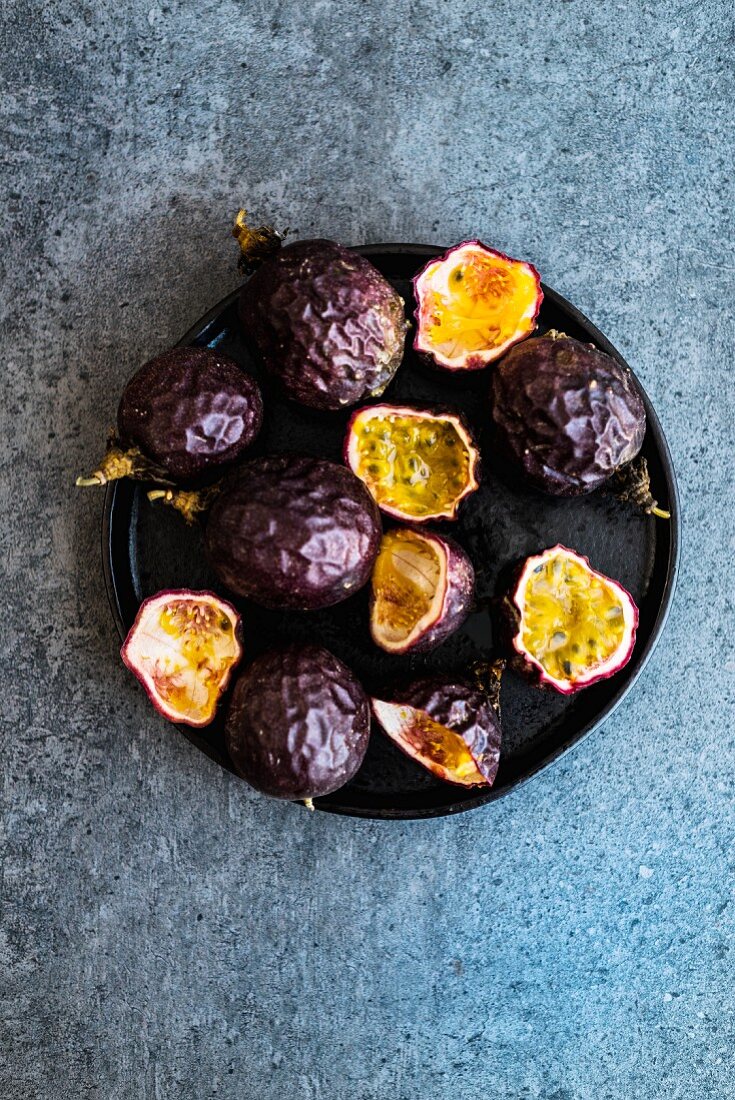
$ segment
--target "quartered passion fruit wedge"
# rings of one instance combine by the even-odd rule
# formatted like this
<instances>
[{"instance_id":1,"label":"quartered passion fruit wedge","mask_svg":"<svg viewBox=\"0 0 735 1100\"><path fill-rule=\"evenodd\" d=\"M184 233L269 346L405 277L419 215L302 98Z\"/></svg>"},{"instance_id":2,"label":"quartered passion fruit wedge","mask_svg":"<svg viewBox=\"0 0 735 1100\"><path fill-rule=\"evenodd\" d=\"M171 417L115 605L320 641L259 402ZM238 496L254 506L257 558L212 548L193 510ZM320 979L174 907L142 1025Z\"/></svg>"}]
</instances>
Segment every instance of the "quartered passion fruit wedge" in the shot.
<instances>
[{"instance_id":1,"label":"quartered passion fruit wedge","mask_svg":"<svg viewBox=\"0 0 735 1100\"><path fill-rule=\"evenodd\" d=\"M390 701L372 699L373 713L384 732L404 753L442 780L465 787L492 786L498 770L502 734L498 702L502 661L492 667L487 688L445 677L418 680Z\"/></svg>"},{"instance_id":2,"label":"quartered passion fruit wedge","mask_svg":"<svg viewBox=\"0 0 735 1100\"><path fill-rule=\"evenodd\" d=\"M426 531L398 528L385 533L373 570L370 617L370 630L374 643L389 653L397 654L426 651L435 648L462 625L469 612L474 592L474 570L468 555L452 540Z\"/></svg>"},{"instance_id":3,"label":"quartered passion fruit wedge","mask_svg":"<svg viewBox=\"0 0 735 1100\"><path fill-rule=\"evenodd\" d=\"M232 673L242 656L240 615L231 604L210 592L182 589L162 591L143 602L121 650L122 660L141 682L155 708L168 720L202 728L213 720L218 702L226 689Z\"/></svg>"},{"instance_id":4,"label":"quartered passion fruit wedge","mask_svg":"<svg viewBox=\"0 0 735 1100\"><path fill-rule=\"evenodd\" d=\"M587 558L561 545L557 545L527 559L520 568L516 581L503 603L515 666L562 694L571 694L613 675L626 665L633 651L638 621L638 610L631 596L620 583L593 569Z\"/></svg>"},{"instance_id":5,"label":"quartered passion fruit wedge","mask_svg":"<svg viewBox=\"0 0 735 1100\"><path fill-rule=\"evenodd\" d=\"M414 279L417 328L414 345L416 351L430 357L437 366L452 371L481 370L506 352L511 346L527 337L534 329L543 298L540 276L532 264L509 257L475 239L459 244L425 266Z\"/></svg>"},{"instance_id":6,"label":"quartered passion fruit wedge","mask_svg":"<svg viewBox=\"0 0 735 1100\"><path fill-rule=\"evenodd\" d=\"M400 519L419 523L431 520L455 519L461 502L479 487L479 450L468 426L459 412L434 411L407 406L379 404L357 410L350 420L345 441L345 462L366 485L382 512Z\"/></svg>"},{"instance_id":7,"label":"quartered passion fruit wedge","mask_svg":"<svg viewBox=\"0 0 735 1100\"><path fill-rule=\"evenodd\" d=\"M291 645L263 653L238 676L228 710L225 733L228 750L237 773L259 791L276 798L309 800L332 792L347 783L357 771L366 752L370 729L370 713L367 695L351 671L329 651L318 645Z\"/></svg>"},{"instance_id":8,"label":"quartered passion fruit wedge","mask_svg":"<svg viewBox=\"0 0 735 1100\"><path fill-rule=\"evenodd\" d=\"M252 444L260 431L263 409L259 386L230 357L207 347L175 347L148 362L135 373L124 388L118 408L118 437L113 437L99 466L89 477L76 479L79 486L103 485L121 477L176 483L193 479L211 470L219 470L235 460Z\"/></svg>"}]
</instances>

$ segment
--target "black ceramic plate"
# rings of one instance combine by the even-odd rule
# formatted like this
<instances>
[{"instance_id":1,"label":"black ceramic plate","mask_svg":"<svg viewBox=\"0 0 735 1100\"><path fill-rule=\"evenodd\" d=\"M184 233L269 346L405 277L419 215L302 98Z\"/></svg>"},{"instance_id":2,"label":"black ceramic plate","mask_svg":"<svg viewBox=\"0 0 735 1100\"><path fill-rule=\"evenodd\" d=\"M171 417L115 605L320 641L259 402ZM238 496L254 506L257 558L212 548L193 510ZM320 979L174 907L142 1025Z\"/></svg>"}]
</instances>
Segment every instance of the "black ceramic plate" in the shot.
<instances>
[{"instance_id":1,"label":"black ceramic plate","mask_svg":"<svg viewBox=\"0 0 735 1100\"><path fill-rule=\"evenodd\" d=\"M487 609L502 571L513 561L560 542L587 555L594 567L623 582L641 608L638 638L631 662L617 675L569 698L534 688L510 671L504 675L501 696L504 738L496 785L489 791L466 790L437 780L401 753L376 729L362 768L350 784L316 803L318 808L338 813L379 818L413 818L460 812L498 798L548 764L598 726L618 706L640 674L663 627L673 593L678 560L679 514L676 485L669 451L656 415L644 394L648 424L643 450L649 464L655 498L673 514L670 523L644 516L601 491L572 501L548 498L510 486L494 473L492 454L483 446L484 476L481 488L467 500L457 524L442 525L467 548L477 571L477 609L463 629L430 655L397 657L385 655L368 638L366 592L322 613L271 613L245 601L236 601L242 612L247 653L253 656L270 644L290 640L319 640L351 667L371 694L382 695L396 682L427 672L460 672L493 653L492 625ZM203 559L201 528L187 527L174 511L147 501L144 486L125 480L108 486L103 520L103 555L108 592L119 634L124 638L143 598L169 587L220 588ZM320 414L286 403L273 391L241 334L234 292L201 320L180 343L215 346L229 353L261 381L266 399L266 422L256 448L257 452L298 451L339 461L348 413ZM486 370L458 378L426 368L410 350L383 400L451 405L463 410L483 443L487 382ZM414 312L411 277L442 249L418 245L374 245L357 249L377 266L403 296L409 316ZM586 317L546 286L538 331L554 328L594 344L623 362L620 355ZM221 717L203 732L180 726L187 739L218 763L231 770L223 739Z\"/></svg>"}]
</instances>

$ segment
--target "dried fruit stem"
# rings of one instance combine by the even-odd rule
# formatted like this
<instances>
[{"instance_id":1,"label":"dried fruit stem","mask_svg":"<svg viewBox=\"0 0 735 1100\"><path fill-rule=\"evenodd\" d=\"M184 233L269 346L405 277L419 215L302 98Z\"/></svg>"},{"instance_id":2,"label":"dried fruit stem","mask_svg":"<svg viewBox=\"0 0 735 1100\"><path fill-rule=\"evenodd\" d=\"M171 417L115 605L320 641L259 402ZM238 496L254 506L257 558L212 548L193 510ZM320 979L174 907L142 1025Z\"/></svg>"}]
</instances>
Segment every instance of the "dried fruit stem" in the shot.
<instances>
[{"instance_id":1,"label":"dried fruit stem","mask_svg":"<svg viewBox=\"0 0 735 1100\"><path fill-rule=\"evenodd\" d=\"M280 234L272 227L267 225L252 229L247 223L246 211L242 209L237 212L232 230L232 234L238 242L241 250L240 264L241 270L249 270L261 263L271 255L279 250L288 230Z\"/></svg>"},{"instance_id":2,"label":"dried fruit stem","mask_svg":"<svg viewBox=\"0 0 735 1100\"><path fill-rule=\"evenodd\" d=\"M646 513L662 519L670 519L670 512L659 507L651 493L650 484L650 478L647 461L644 457L640 458L615 474L611 480L610 485L611 491L622 501L629 501Z\"/></svg>"},{"instance_id":3,"label":"dried fruit stem","mask_svg":"<svg viewBox=\"0 0 735 1100\"><path fill-rule=\"evenodd\" d=\"M506 666L506 660L499 658L490 663L479 663L474 670L475 678L478 686L487 696L488 700L498 716L500 715L500 691L502 675Z\"/></svg>"},{"instance_id":4,"label":"dried fruit stem","mask_svg":"<svg viewBox=\"0 0 735 1100\"><path fill-rule=\"evenodd\" d=\"M312 798L308 798L303 800L304 806L311 812L315 812L315 807Z\"/></svg>"},{"instance_id":5,"label":"dried fruit stem","mask_svg":"<svg viewBox=\"0 0 735 1100\"><path fill-rule=\"evenodd\" d=\"M80 477L76 479L76 487L103 486L109 482L126 477L138 480L155 480L170 484L166 471L152 462L137 448L123 449L118 442L112 439L104 456L97 469L89 477Z\"/></svg>"},{"instance_id":6,"label":"dried fruit stem","mask_svg":"<svg viewBox=\"0 0 735 1100\"><path fill-rule=\"evenodd\" d=\"M221 484L217 483L206 488L194 491L175 489L162 489L152 490L147 493L148 500L154 502L159 500L179 511L188 524L194 523L198 515L208 510L221 490Z\"/></svg>"}]
</instances>

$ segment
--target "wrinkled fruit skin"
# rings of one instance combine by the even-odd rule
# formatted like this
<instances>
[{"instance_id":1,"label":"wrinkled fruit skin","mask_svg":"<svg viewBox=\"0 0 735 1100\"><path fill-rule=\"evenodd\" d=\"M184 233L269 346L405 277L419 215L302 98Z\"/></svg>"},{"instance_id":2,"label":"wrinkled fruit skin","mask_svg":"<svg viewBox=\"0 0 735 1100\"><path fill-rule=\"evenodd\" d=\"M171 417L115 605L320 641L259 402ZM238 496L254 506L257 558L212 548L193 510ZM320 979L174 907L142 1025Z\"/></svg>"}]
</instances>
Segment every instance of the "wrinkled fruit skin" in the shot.
<instances>
[{"instance_id":1,"label":"wrinkled fruit skin","mask_svg":"<svg viewBox=\"0 0 735 1100\"><path fill-rule=\"evenodd\" d=\"M305 240L285 247L263 265L244 286L240 298L240 314L246 335L254 340L270 373L279 380L286 394L294 401L317 409L338 410L384 391L401 362L407 326L402 299L366 258L329 240Z\"/></svg>"},{"instance_id":2,"label":"wrinkled fruit skin","mask_svg":"<svg viewBox=\"0 0 735 1100\"><path fill-rule=\"evenodd\" d=\"M266 607L309 610L327 607L348 598L367 583L380 543L382 530L378 508L359 479L342 466L320 459L288 455L278 455L250 460L242 466L211 509L205 533L206 552L213 569L229 589Z\"/></svg>"},{"instance_id":3,"label":"wrinkled fruit skin","mask_svg":"<svg viewBox=\"0 0 735 1100\"><path fill-rule=\"evenodd\" d=\"M118 409L118 429L123 439L136 445L176 480L185 481L234 461L255 440L261 427L263 410L259 386L230 357L207 348L176 347L146 363L126 384Z\"/></svg>"},{"instance_id":4,"label":"wrinkled fruit skin","mask_svg":"<svg viewBox=\"0 0 735 1100\"><path fill-rule=\"evenodd\" d=\"M630 372L600 350L567 337L555 338L532 338L515 347L492 371L491 397L493 429L499 452L536 488L553 496L574 496L594 491L636 456L642 445L646 427L645 409L639 389Z\"/></svg>"},{"instance_id":5,"label":"wrinkled fruit skin","mask_svg":"<svg viewBox=\"0 0 735 1100\"><path fill-rule=\"evenodd\" d=\"M499 715L485 692L470 684L450 678L434 677L417 680L394 696L394 701L424 712L436 722L457 732L463 739L489 786L494 782L499 765L502 731Z\"/></svg>"},{"instance_id":6,"label":"wrinkled fruit skin","mask_svg":"<svg viewBox=\"0 0 735 1100\"><path fill-rule=\"evenodd\" d=\"M354 776L364 758L370 731L369 702L360 684L348 668L326 649L315 645L285 647L260 656L238 678L230 703L225 732L228 750L237 773L256 789L270 796L283 799L304 799L322 796L340 788Z\"/></svg>"}]
</instances>

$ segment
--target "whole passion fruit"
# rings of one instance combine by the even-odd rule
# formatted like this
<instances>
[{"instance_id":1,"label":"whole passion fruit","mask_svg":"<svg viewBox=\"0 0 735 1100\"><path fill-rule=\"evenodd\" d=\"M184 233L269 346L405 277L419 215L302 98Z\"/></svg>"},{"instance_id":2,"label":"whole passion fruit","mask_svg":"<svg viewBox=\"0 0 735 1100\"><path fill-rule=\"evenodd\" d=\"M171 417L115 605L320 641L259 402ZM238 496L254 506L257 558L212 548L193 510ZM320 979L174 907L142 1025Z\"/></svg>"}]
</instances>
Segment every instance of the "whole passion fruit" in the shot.
<instances>
[{"instance_id":1,"label":"whole passion fruit","mask_svg":"<svg viewBox=\"0 0 735 1100\"><path fill-rule=\"evenodd\" d=\"M373 713L384 732L403 752L442 780L462 786L492 786L498 770L502 734L498 703L501 662L492 668L489 686L485 688L447 677L417 680L391 701L372 699Z\"/></svg>"},{"instance_id":2,"label":"whole passion fruit","mask_svg":"<svg viewBox=\"0 0 735 1100\"><path fill-rule=\"evenodd\" d=\"M365 756L370 730L369 699L351 671L329 651L317 645L293 645L264 653L243 671L235 685L227 715L225 733L228 750L237 773L256 789L275 798L308 800L337 790L353 777Z\"/></svg>"},{"instance_id":3,"label":"whole passion fruit","mask_svg":"<svg viewBox=\"0 0 735 1100\"><path fill-rule=\"evenodd\" d=\"M381 524L378 509L361 481L342 466L320 459L290 455L278 455L248 460L215 500L207 520L205 538L207 557L218 576L231 591L267 607L309 610L327 607L348 598L367 583L380 546Z\"/></svg>"},{"instance_id":4,"label":"whole passion fruit","mask_svg":"<svg viewBox=\"0 0 735 1100\"><path fill-rule=\"evenodd\" d=\"M491 413L496 442L504 457L537 489L556 496L573 496L588 493L601 486L636 457L643 443L646 427L644 401L630 372L610 356L591 345L554 333L528 340L510 352L491 375Z\"/></svg>"},{"instance_id":5,"label":"whole passion fruit","mask_svg":"<svg viewBox=\"0 0 735 1100\"><path fill-rule=\"evenodd\" d=\"M155 708L168 720L197 727L207 726L214 718L217 705L242 654L240 615L232 605L211 592L180 589L159 592L142 603L121 650L122 660L141 682Z\"/></svg>"},{"instance_id":6,"label":"whole passion fruit","mask_svg":"<svg viewBox=\"0 0 735 1100\"><path fill-rule=\"evenodd\" d=\"M539 273L530 263L514 259L475 239L459 244L425 266L414 279L417 327L414 343L415 350L431 359L438 367L452 371L479 370L500 357L513 345L533 332L543 298Z\"/></svg>"},{"instance_id":7,"label":"whole passion fruit","mask_svg":"<svg viewBox=\"0 0 735 1100\"><path fill-rule=\"evenodd\" d=\"M365 484L382 511L399 519L418 523L440 519L455 520L461 502L479 487L479 450L469 428L460 413L449 411L434 411L407 406L378 404L355 411L348 426L344 448L345 462Z\"/></svg>"},{"instance_id":8,"label":"whole passion fruit","mask_svg":"<svg viewBox=\"0 0 735 1100\"><path fill-rule=\"evenodd\" d=\"M99 485L124 476L142 479L187 481L212 470L220 470L240 456L254 441L260 431L263 409L259 387L254 379L245 374L233 359L212 349L199 347L176 347L149 361L134 374L123 390L118 409L119 440L113 440L98 469L88 478L78 478L77 485Z\"/></svg>"},{"instance_id":9,"label":"whole passion fruit","mask_svg":"<svg viewBox=\"0 0 735 1100\"><path fill-rule=\"evenodd\" d=\"M246 336L254 340L270 373L278 379L288 398L316 409L337 410L383 392L395 373L402 359L407 324L403 300L369 260L331 240L304 240L288 245L266 260L244 286L240 298L240 315Z\"/></svg>"},{"instance_id":10,"label":"whole passion fruit","mask_svg":"<svg viewBox=\"0 0 735 1100\"><path fill-rule=\"evenodd\" d=\"M632 656L638 621L638 610L631 596L620 583L593 569L587 558L560 544L524 560L503 603L504 618L514 664L539 682L563 694L571 694L613 675L624 667Z\"/></svg>"},{"instance_id":11,"label":"whole passion fruit","mask_svg":"<svg viewBox=\"0 0 735 1100\"><path fill-rule=\"evenodd\" d=\"M461 547L451 539L426 531L398 528L385 533L373 570L370 616L370 629L373 642L387 652L396 654L427 651L436 647L460 627L468 615L474 595L474 570L470 559Z\"/></svg>"}]
</instances>

